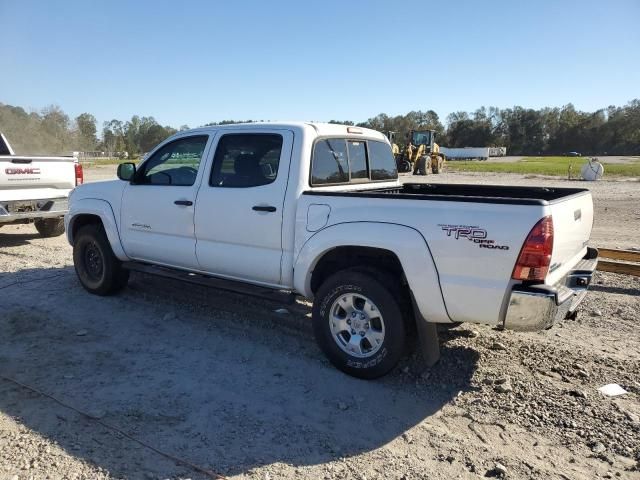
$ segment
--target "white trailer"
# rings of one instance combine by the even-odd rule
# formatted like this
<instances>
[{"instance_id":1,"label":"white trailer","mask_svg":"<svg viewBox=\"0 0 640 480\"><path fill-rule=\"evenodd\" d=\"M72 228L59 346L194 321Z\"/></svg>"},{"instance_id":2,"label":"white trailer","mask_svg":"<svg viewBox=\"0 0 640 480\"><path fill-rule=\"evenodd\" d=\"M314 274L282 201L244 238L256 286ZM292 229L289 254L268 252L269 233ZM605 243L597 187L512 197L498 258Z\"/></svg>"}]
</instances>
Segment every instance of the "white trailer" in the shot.
<instances>
[{"instance_id":1,"label":"white trailer","mask_svg":"<svg viewBox=\"0 0 640 480\"><path fill-rule=\"evenodd\" d=\"M440 152L444 154L448 160L471 160L475 159L486 160L490 157L489 147L472 147L456 148L440 147Z\"/></svg>"},{"instance_id":2,"label":"white trailer","mask_svg":"<svg viewBox=\"0 0 640 480\"><path fill-rule=\"evenodd\" d=\"M506 147L489 147L489 156L492 157L501 157L506 156Z\"/></svg>"}]
</instances>

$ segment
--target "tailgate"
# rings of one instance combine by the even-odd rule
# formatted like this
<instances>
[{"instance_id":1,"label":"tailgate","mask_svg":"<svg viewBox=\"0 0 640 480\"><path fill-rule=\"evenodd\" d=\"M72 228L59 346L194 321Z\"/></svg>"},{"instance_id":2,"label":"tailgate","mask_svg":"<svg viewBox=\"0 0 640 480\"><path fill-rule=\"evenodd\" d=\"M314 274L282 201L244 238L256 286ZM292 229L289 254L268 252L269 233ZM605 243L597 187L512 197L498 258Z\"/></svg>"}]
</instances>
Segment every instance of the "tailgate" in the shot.
<instances>
[{"instance_id":1,"label":"tailgate","mask_svg":"<svg viewBox=\"0 0 640 480\"><path fill-rule=\"evenodd\" d=\"M74 165L75 159L71 157L42 157L0 156L0 190L3 191L2 197L9 195L13 197L16 192L10 193L15 190L32 190L49 191L53 196L62 195L75 187L75 170ZM28 196L28 192L23 194Z\"/></svg>"},{"instance_id":2,"label":"tailgate","mask_svg":"<svg viewBox=\"0 0 640 480\"><path fill-rule=\"evenodd\" d=\"M586 191L581 193L558 199L550 203L550 208L553 220L554 234L553 250L549 273L545 283L553 285L567 274L585 255L593 224L593 205L591 193Z\"/></svg>"}]
</instances>

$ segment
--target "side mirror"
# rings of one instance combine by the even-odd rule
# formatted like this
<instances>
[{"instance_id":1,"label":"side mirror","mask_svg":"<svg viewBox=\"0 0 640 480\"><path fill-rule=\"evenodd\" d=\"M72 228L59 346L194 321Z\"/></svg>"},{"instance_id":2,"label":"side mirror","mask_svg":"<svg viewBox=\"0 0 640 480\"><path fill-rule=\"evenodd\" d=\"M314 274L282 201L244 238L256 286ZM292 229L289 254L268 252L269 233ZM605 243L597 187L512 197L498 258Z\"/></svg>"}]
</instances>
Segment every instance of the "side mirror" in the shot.
<instances>
[{"instance_id":1,"label":"side mirror","mask_svg":"<svg viewBox=\"0 0 640 480\"><path fill-rule=\"evenodd\" d=\"M117 175L120 180L126 181L130 181L133 179L136 172L136 168L135 164L130 162L125 162L127 163L122 163L118 165L117 171Z\"/></svg>"}]
</instances>

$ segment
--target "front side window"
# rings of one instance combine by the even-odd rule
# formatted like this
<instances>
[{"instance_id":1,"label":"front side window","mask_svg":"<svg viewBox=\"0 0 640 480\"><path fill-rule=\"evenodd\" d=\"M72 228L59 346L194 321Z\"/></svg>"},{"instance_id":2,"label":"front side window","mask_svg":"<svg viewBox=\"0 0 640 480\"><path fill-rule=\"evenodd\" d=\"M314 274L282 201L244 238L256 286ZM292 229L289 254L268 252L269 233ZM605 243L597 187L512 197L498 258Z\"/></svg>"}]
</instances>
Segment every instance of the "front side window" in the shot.
<instances>
[{"instance_id":1,"label":"front side window","mask_svg":"<svg viewBox=\"0 0 640 480\"><path fill-rule=\"evenodd\" d=\"M317 140L313 151L311 181L311 185L325 185L347 183L351 182L358 183L369 180L375 181L394 180L398 178L396 164L390 146L384 142L369 140L358 140L339 138L327 138Z\"/></svg>"},{"instance_id":2,"label":"front side window","mask_svg":"<svg viewBox=\"0 0 640 480\"><path fill-rule=\"evenodd\" d=\"M283 142L283 137L278 134L227 134L221 137L216 150L210 181L210 186L233 188L245 188L266 185L275 181L278 171Z\"/></svg>"},{"instance_id":3,"label":"front side window","mask_svg":"<svg viewBox=\"0 0 640 480\"><path fill-rule=\"evenodd\" d=\"M136 175L135 184L179 186L194 186L198 171L208 139L208 135L201 135L178 139L163 146L144 162Z\"/></svg>"}]
</instances>

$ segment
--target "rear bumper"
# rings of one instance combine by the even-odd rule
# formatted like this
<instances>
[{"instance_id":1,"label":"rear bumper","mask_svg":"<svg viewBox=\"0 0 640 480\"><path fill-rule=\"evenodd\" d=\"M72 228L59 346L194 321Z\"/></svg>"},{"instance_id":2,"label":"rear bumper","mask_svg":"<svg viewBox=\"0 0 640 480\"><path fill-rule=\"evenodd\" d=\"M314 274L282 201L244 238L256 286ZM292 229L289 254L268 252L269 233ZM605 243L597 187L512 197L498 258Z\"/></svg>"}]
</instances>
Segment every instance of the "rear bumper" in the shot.
<instances>
[{"instance_id":1,"label":"rear bumper","mask_svg":"<svg viewBox=\"0 0 640 480\"><path fill-rule=\"evenodd\" d=\"M68 211L68 197L60 197L58 198L53 198L33 200L15 201L0 201L0 224L19 223L23 223L42 218L54 218L64 216Z\"/></svg>"},{"instance_id":2,"label":"rear bumper","mask_svg":"<svg viewBox=\"0 0 640 480\"><path fill-rule=\"evenodd\" d=\"M598 252L596 248L588 248L587 254L563 279L553 286L543 285L517 285L513 287L503 325L505 329L524 331L531 331L542 330L567 317L573 313L585 297L597 266Z\"/></svg>"}]
</instances>

